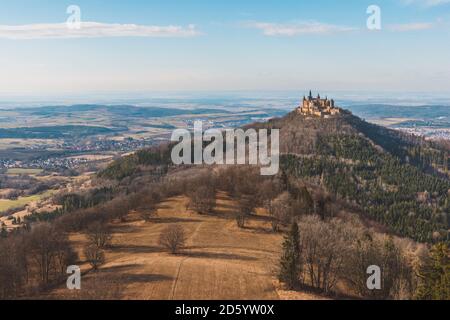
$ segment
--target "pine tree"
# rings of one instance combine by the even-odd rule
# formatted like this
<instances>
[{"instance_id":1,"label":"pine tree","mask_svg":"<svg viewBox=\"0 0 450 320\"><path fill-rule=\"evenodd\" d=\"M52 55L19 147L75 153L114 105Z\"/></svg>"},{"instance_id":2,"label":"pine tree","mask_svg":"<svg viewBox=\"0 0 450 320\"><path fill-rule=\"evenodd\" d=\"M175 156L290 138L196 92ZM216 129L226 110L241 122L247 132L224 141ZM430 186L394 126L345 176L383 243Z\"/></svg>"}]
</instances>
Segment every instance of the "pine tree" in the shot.
<instances>
[{"instance_id":1,"label":"pine tree","mask_svg":"<svg viewBox=\"0 0 450 320\"><path fill-rule=\"evenodd\" d=\"M296 285L299 279L299 275L301 267L300 237L299 232L298 224L294 222L289 233L285 237L283 244L283 253L280 260L279 280L287 285L291 289Z\"/></svg>"},{"instance_id":2,"label":"pine tree","mask_svg":"<svg viewBox=\"0 0 450 320\"><path fill-rule=\"evenodd\" d=\"M8 235L8 233L5 226L3 225L0 232L0 238L6 238Z\"/></svg>"},{"instance_id":3,"label":"pine tree","mask_svg":"<svg viewBox=\"0 0 450 320\"><path fill-rule=\"evenodd\" d=\"M423 300L450 300L450 250L446 243L439 243L432 247L429 259L421 269L419 275L422 279L422 284L419 286L416 298Z\"/></svg>"}]
</instances>

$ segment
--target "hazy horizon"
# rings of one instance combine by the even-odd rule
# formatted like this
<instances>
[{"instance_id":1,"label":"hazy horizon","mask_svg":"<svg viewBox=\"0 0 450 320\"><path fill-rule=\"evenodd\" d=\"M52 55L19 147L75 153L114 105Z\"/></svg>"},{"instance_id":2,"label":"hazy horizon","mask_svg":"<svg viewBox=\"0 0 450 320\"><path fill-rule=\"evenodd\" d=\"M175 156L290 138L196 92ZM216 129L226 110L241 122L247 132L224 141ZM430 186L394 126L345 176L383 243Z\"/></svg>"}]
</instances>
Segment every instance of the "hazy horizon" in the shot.
<instances>
[{"instance_id":1,"label":"hazy horizon","mask_svg":"<svg viewBox=\"0 0 450 320\"><path fill-rule=\"evenodd\" d=\"M297 102L309 91L309 89L299 90L247 91L174 91L138 93L117 93L119 92L88 94L64 95L0 95L0 109L27 107L36 107L54 105L103 104L108 105L127 104L139 106L151 106L156 102L171 100L180 102L184 100L187 102L194 100L225 102L229 100L279 100L282 102L287 100ZM350 105L360 103L387 104L412 106L431 105L437 104L442 105L450 105L450 93L410 92L395 92L391 91L379 92L333 90L327 91L328 90L319 91L311 89L315 94L319 93L324 96L328 96L345 105Z\"/></svg>"}]
</instances>

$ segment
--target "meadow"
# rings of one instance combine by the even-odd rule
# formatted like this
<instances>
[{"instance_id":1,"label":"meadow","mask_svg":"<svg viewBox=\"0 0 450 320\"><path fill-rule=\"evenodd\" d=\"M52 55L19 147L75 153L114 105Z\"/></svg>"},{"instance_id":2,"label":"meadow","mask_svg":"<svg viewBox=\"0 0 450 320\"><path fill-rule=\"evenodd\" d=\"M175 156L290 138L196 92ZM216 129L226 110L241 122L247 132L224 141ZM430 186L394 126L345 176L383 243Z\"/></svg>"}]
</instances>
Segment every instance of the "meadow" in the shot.
<instances>
[{"instance_id":1,"label":"meadow","mask_svg":"<svg viewBox=\"0 0 450 320\"><path fill-rule=\"evenodd\" d=\"M9 175L36 175L41 173L44 171L41 169L37 169L19 168L9 168L6 173Z\"/></svg>"},{"instance_id":2,"label":"meadow","mask_svg":"<svg viewBox=\"0 0 450 320\"><path fill-rule=\"evenodd\" d=\"M262 212L250 219L244 229L237 228L235 219L236 203L224 193L218 193L216 207L213 215L202 215L188 208L189 198L182 196L170 198L160 204L155 217L147 223L140 216L140 212L132 212L125 221L112 224L113 238L111 245L106 251L106 263L97 271L92 271L86 262L81 265L83 275L81 292L68 291L64 286L51 292L47 298L115 299L117 298L153 300L162 299L189 299L197 300L220 299L320 299L322 297L303 292L284 291L277 280L276 273L283 234L272 233L268 215ZM182 226L186 234L186 243L184 248L179 254L171 255L158 245L158 239L162 230L173 223ZM71 241L84 261L82 249L88 242L84 234L71 234Z\"/></svg>"},{"instance_id":3,"label":"meadow","mask_svg":"<svg viewBox=\"0 0 450 320\"><path fill-rule=\"evenodd\" d=\"M6 211L10 209L19 208L29 204L33 202L39 201L43 199L52 195L55 191L54 190L50 190L43 193L35 195L24 197L18 197L20 198L14 200L0 199L0 212Z\"/></svg>"}]
</instances>

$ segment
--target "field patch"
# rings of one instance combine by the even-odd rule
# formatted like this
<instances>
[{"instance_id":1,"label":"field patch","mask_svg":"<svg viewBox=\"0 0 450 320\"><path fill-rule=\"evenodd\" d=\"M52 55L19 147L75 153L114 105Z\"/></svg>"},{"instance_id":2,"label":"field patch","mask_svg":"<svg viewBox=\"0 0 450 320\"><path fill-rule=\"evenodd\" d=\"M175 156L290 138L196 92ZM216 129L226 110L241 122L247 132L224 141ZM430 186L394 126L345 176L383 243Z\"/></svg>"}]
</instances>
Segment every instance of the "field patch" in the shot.
<instances>
[{"instance_id":1,"label":"field patch","mask_svg":"<svg viewBox=\"0 0 450 320\"><path fill-rule=\"evenodd\" d=\"M6 211L10 209L19 208L23 206L28 205L29 203L42 200L42 199L52 195L54 193L53 189L48 191L41 194L25 197L20 197L16 200L12 200L0 199L0 212Z\"/></svg>"},{"instance_id":2,"label":"field patch","mask_svg":"<svg viewBox=\"0 0 450 320\"><path fill-rule=\"evenodd\" d=\"M36 175L41 173L44 171L41 169L37 169L19 168L9 168L6 173L10 175Z\"/></svg>"}]
</instances>

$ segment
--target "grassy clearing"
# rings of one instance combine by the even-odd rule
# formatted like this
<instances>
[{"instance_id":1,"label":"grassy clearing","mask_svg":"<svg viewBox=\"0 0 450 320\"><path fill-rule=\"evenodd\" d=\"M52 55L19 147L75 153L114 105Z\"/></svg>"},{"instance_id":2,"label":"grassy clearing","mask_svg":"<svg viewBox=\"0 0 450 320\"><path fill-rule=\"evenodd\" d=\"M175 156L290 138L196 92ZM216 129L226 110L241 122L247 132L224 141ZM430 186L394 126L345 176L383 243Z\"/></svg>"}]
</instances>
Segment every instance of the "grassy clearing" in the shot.
<instances>
[{"instance_id":1,"label":"grassy clearing","mask_svg":"<svg viewBox=\"0 0 450 320\"><path fill-rule=\"evenodd\" d=\"M20 197L16 200L12 200L0 199L0 212L5 211L10 209L19 208L32 202L39 201L42 199L52 195L55 191L54 190L50 190L41 194L25 197Z\"/></svg>"},{"instance_id":2,"label":"grassy clearing","mask_svg":"<svg viewBox=\"0 0 450 320\"><path fill-rule=\"evenodd\" d=\"M21 174L28 175L36 175L44 171L41 169L36 169L18 168L11 168L7 170L7 174L12 175L23 175Z\"/></svg>"},{"instance_id":3,"label":"grassy clearing","mask_svg":"<svg viewBox=\"0 0 450 320\"><path fill-rule=\"evenodd\" d=\"M135 299L151 300L160 299L188 299L193 300L216 299L261 299L268 300L285 298L286 294L280 295L274 271L277 267L282 239L282 234L272 233L268 217L261 213L249 219L245 229L238 229L234 217L237 204L224 194L219 194L217 206L213 215L200 215L185 208L189 200L185 197L177 197L169 199L160 204L157 217L146 224L137 213L131 213L127 218L127 222L111 224L114 236L112 246L106 250L106 264L102 266L98 272L90 272L82 279L85 291L78 294L86 294L92 298ZM187 240L185 249L177 255L172 255L164 251L158 244L158 239L162 230L170 224L179 224L185 229ZM71 240L83 261L82 247L86 245L86 237L81 234L72 234ZM63 287L50 292L50 298L75 298ZM81 265L83 271L90 270L86 262ZM298 294L288 299L306 298ZM114 296L108 295L112 292L117 292Z\"/></svg>"}]
</instances>

